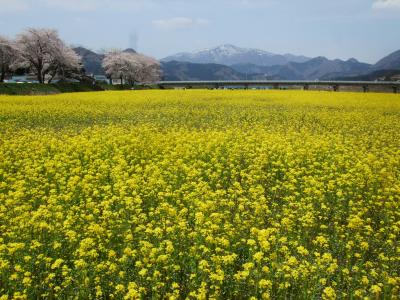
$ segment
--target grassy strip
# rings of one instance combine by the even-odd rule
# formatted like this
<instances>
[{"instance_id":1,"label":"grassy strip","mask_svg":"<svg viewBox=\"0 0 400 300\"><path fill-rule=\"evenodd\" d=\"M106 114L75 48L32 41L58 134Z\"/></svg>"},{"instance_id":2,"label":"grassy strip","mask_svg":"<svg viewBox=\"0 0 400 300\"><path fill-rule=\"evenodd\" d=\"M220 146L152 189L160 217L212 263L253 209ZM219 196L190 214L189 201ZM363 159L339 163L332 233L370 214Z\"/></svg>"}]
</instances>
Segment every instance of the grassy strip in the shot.
<instances>
[{"instance_id":1,"label":"grassy strip","mask_svg":"<svg viewBox=\"0 0 400 300\"><path fill-rule=\"evenodd\" d=\"M94 85L75 83L65 83L43 84L19 83L0 83L0 94L7 95L43 95L64 93L77 92L102 91L104 89L98 85Z\"/></svg>"},{"instance_id":2,"label":"grassy strip","mask_svg":"<svg viewBox=\"0 0 400 300\"><path fill-rule=\"evenodd\" d=\"M131 85L118 85L96 84L96 85L76 83L55 83L51 84L13 83L0 83L0 94L7 95L44 95L64 93L80 92L101 91L108 90L112 91L125 90L130 90L134 88ZM135 86L134 90L141 89L153 89L157 86Z\"/></svg>"},{"instance_id":3,"label":"grassy strip","mask_svg":"<svg viewBox=\"0 0 400 300\"><path fill-rule=\"evenodd\" d=\"M20 83L1 83L0 86L0 94L13 95L33 95L52 94L56 94L60 93L60 90L58 89L53 85L38 84Z\"/></svg>"}]
</instances>

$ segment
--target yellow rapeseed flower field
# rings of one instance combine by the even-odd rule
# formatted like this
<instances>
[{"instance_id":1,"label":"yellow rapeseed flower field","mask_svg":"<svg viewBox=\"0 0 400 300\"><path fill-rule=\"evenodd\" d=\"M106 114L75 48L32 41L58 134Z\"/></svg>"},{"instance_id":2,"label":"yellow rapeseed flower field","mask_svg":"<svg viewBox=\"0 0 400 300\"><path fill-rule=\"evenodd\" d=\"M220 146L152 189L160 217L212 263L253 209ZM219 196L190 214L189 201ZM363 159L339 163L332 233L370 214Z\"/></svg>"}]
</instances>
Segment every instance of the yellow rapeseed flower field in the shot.
<instances>
[{"instance_id":1,"label":"yellow rapeseed flower field","mask_svg":"<svg viewBox=\"0 0 400 300\"><path fill-rule=\"evenodd\" d=\"M109 92L44 96L0 96L0 299L271 299L400 299L400 95L285 91L188 91L145 91Z\"/></svg>"}]
</instances>

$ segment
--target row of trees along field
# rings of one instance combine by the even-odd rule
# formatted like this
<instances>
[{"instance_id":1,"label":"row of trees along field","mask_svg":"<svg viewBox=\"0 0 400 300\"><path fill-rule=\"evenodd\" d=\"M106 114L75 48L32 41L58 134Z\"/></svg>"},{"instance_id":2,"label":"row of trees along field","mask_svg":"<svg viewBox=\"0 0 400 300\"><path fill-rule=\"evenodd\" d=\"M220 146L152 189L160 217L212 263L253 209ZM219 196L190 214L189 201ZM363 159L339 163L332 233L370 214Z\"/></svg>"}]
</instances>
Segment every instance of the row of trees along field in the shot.
<instances>
[{"instance_id":1,"label":"row of trees along field","mask_svg":"<svg viewBox=\"0 0 400 300\"><path fill-rule=\"evenodd\" d=\"M26 70L26 73L35 74L39 83L51 83L57 76L60 80L71 79L83 80L84 74L84 70L82 66L81 59L59 36L57 31L52 29L40 29L30 28L17 35L14 40L0 36L0 82L4 82L6 75L10 74L18 70ZM138 53L126 53L119 50L113 50L106 53L103 63L103 67L108 78L113 79L119 79L123 82L133 84L136 82L153 82L159 80L161 76L161 70L159 62L154 59Z\"/></svg>"}]
</instances>

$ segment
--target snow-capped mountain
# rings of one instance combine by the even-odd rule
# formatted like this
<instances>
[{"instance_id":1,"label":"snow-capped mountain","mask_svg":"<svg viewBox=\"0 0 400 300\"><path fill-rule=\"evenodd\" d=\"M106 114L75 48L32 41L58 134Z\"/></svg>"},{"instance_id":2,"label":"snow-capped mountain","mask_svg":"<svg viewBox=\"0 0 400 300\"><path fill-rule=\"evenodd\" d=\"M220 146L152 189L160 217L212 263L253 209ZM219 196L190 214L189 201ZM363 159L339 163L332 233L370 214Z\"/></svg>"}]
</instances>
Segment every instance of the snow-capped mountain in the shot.
<instances>
[{"instance_id":1,"label":"snow-capped mountain","mask_svg":"<svg viewBox=\"0 0 400 300\"><path fill-rule=\"evenodd\" d=\"M290 54L280 55L257 49L242 48L229 44L224 45L191 53L180 53L161 59L165 62L172 61L176 61L196 63L213 63L226 65L245 64L253 64L262 66L283 65L292 62L304 62L310 59L304 56L298 56Z\"/></svg>"}]
</instances>

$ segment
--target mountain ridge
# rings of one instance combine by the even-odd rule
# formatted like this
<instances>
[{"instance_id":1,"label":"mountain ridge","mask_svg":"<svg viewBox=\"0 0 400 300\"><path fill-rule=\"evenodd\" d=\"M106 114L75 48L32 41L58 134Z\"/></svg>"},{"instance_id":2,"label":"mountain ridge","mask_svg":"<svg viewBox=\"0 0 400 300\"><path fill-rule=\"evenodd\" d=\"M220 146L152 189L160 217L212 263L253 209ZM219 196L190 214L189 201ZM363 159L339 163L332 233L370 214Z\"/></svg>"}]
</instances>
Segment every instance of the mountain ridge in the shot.
<instances>
[{"instance_id":1,"label":"mountain ridge","mask_svg":"<svg viewBox=\"0 0 400 300\"><path fill-rule=\"evenodd\" d=\"M400 70L400 50L392 53L386 56L373 65L361 62L354 58L346 60L336 59L331 60L323 56L312 58L304 62L289 62L285 64L268 66L255 64L247 62L230 65L211 63L196 63L177 61L161 61L161 66L164 73L164 80L242 80L249 79L300 80L331 80L339 78L371 78L375 79L386 78L381 74L391 74L394 72L380 72L383 70ZM92 51L82 47L73 48L82 58L82 62L87 74L104 75L104 71L102 67L103 54L98 54ZM221 56L231 53L240 53L248 48L240 48L229 44L227 47L218 49ZM261 50L260 54L264 57L269 56L274 57L272 53ZM125 52L137 53L134 49L126 49Z\"/></svg>"},{"instance_id":2,"label":"mountain ridge","mask_svg":"<svg viewBox=\"0 0 400 300\"><path fill-rule=\"evenodd\" d=\"M228 66L217 64L204 64L185 62L172 61L170 62L161 62L161 66L163 71L163 79L167 81L190 81L213 80L244 80L246 79L253 80L268 79L258 74L252 74L249 76L239 72Z\"/></svg>"},{"instance_id":3,"label":"mountain ridge","mask_svg":"<svg viewBox=\"0 0 400 300\"><path fill-rule=\"evenodd\" d=\"M304 62L310 59L310 58L300 55L287 54L281 55L258 49L237 47L231 44L224 44L224 45L193 52L182 52L160 59L164 62L173 61L177 61L195 63L215 63L229 66L240 63L252 63L263 66L282 65L291 61L296 62Z\"/></svg>"},{"instance_id":4,"label":"mountain ridge","mask_svg":"<svg viewBox=\"0 0 400 300\"><path fill-rule=\"evenodd\" d=\"M320 56L303 63L291 62L285 65L265 66L265 67L253 65L237 65L231 66L237 71L244 73L260 73L280 79L285 80L309 80L330 79L338 76L355 75L366 72L370 69L371 65L359 62L359 61L353 58L346 61L340 60L341 59L330 60L322 56Z\"/></svg>"},{"instance_id":5,"label":"mountain ridge","mask_svg":"<svg viewBox=\"0 0 400 300\"><path fill-rule=\"evenodd\" d=\"M400 69L400 50L398 50L393 52L381 59L373 66L373 70L385 70Z\"/></svg>"}]
</instances>

